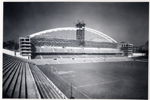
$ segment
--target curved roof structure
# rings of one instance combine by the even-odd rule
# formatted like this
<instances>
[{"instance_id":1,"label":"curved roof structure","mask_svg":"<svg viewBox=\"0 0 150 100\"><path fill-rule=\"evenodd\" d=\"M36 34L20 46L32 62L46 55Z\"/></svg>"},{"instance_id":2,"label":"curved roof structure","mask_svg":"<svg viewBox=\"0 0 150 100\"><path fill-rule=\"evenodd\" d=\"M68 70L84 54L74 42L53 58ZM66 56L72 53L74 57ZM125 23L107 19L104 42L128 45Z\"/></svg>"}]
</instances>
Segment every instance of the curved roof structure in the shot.
<instances>
[{"instance_id":1,"label":"curved roof structure","mask_svg":"<svg viewBox=\"0 0 150 100\"><path fill-rule=\"evenodd\" d=\"M54 32L60 31L73 30L75 31L79 28L69 27L65 27L63 28L57 28L45 30L40 32L34 33L30 35L29 36L29 37L33 37L38 35L45 34L49 32L49 33ZM99 31L89 28L85 27L85 30L98 35L102 37L112 43L116 43L118 42L109 36Z\"/></svg>"}]
</instances>

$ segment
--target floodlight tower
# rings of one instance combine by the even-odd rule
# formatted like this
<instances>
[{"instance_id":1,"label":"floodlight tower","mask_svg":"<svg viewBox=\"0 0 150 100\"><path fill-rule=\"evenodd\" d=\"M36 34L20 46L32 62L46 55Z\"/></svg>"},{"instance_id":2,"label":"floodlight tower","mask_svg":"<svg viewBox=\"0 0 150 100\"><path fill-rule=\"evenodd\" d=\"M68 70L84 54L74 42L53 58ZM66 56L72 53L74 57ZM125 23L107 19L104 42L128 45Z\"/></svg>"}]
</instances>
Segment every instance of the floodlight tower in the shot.
<instances>
[{"instance_id":1,"label":"floodlight tower","mask_svg":"<svg viewBox=\"0 0 150 100\"><path fill-rule=\"evenodd\" d=\"M76 25L77 29L76 34L76 40L79 41L80 45L80 46L84 46L85 42L84 43L85 35L85 25L86 25L83 21L81 22L80 23L78 19L78 23Z\"/></svg>"}]
</instances>

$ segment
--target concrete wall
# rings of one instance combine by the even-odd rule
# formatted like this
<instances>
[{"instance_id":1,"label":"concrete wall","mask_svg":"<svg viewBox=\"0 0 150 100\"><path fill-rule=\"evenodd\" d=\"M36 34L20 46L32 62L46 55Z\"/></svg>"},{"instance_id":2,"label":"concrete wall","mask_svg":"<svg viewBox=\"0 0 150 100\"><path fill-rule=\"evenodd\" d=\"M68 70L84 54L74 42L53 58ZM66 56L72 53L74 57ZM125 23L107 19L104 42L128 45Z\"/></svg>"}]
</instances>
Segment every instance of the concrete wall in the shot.
<instances>
[{"instance_id":1,"label":"concrete wall","mask_svg":"<svg viewBox=\"0 0 150 100\"><path fill-rule=\"evenodd\" d=\"M4 49L3 48L3 53L13 56L15 56L15 52L10 50ZM28 59L28 56L24 56L20 55L20 52L16 52L16 57L25 58L23 59Z\"/></svg>"}]
</instances>

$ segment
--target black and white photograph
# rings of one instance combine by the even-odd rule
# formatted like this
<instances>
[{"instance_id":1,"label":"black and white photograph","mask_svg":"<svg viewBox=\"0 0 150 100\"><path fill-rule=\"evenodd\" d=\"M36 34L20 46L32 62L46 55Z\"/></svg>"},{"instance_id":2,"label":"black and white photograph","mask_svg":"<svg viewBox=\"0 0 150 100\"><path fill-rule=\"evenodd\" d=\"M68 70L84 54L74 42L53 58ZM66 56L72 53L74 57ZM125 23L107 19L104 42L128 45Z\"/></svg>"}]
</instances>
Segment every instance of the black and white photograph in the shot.
<instances>
[{"instance_id":1,"label":"black and white photograph","mask_svg":"<svg viewBox=\"0 0 150 100\"><path fill-rule=\"evenodd\" d=\"M86 1L82 2L76 1L56 1L58 2L50 1L43 2L36 1L29 2L25 1L21 2L13 1L3 1L3 21L2 28L3 32L2 49L2 99L148 99L148 72L149 30L149 2L98 2Z\"/></svg>"}]
</instances>

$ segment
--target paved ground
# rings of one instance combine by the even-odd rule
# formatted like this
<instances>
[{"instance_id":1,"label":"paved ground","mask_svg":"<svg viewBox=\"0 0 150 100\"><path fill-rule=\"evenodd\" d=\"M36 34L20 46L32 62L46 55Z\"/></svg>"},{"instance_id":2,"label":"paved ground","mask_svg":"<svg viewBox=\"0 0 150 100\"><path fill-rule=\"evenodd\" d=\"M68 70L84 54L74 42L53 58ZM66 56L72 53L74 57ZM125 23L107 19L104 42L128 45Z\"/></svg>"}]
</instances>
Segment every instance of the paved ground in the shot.
<instances>
[{"instance_id":1,"label":"paved ground","mask_svg":"<svg viewBox=\"0 0 150 100\"><path fill-rule=\"evenodd\" d=\"M70 97L70 86L71 82L73 86L73 96L76 98L90 98L95 99L93 98L100 99L106 99L104 98L111 99L147 99L148 97L148 62L131 61L127 61L125 62L102 62L98 63L72 64L62 64L46 65L42 65L38 66L54 83L67 97ZM55 67L54 68L53 73L52 72L51 66ZM57 70L57 75L55 72L56 68Z\"/></svg>"}]
</instances>

